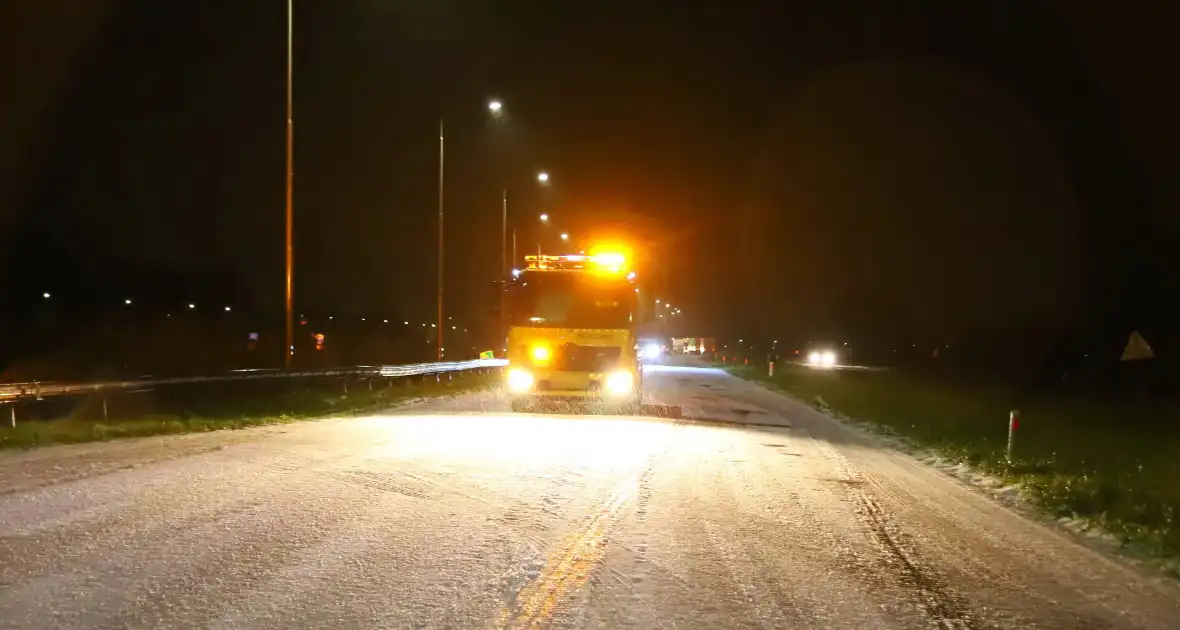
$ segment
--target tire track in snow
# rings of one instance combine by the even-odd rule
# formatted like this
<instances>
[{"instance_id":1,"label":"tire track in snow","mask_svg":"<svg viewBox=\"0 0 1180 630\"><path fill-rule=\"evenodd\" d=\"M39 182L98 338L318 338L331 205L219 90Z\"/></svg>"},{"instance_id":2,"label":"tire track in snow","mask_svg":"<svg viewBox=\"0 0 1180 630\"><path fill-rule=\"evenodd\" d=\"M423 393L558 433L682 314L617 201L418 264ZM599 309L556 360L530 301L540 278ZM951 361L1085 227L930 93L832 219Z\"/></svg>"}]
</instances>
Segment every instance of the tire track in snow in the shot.
<instances>
[{"instance_id":1,"label":"tire track in snow","mask_svg":"<svg viewBox=\"0 0 1180 630\"><path fill-rule=\"evenodd\" d=\"M817 451L836 466L840 473L837 481L854 504L854 508L881 554L880 560L889 575L914 597L913 603L939 628L947 630L977 630L983 627L970 610L970 606L956 594L943 579L922 563L916 551L907 544L905 534L865 487L868 480L845 458L828 443L810 436Z\"/></svg>"}]
</instances>

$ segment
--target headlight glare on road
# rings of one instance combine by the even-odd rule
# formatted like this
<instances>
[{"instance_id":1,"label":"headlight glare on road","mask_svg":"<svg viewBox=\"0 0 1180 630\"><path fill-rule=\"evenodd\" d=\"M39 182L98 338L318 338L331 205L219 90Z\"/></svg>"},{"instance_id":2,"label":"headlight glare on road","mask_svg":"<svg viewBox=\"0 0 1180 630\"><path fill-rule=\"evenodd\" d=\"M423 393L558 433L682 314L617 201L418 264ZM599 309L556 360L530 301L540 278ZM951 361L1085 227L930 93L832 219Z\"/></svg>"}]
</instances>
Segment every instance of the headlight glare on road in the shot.
<instances>
[{"instance_id":1,"label":"headlight glare on road","mask_svg":"<svg viewBox=\"0 0 1180 630\"><path fill-rule=\"evenodd\" d=\"M633 375L628 371L620 370L608 374L605 380L605 388L608 393L614 395L623 395L631 392L633 388Z\"/></svg>"},{"instance_id":2,"label":"headlight glare on road","mask_svg":"<svg viewBox=\"0 0 1180 630\"><path fill-rule=\"evenodd\" d=\"M822 353L821 360L822 365L829 367L836 365L836 357L834 353L830 351Z\"/></svg>"},{"instance_id":3,"label":"headlight glare on road","mask_svg":"<svg viewBox=\"0 0 1180 630\"><path fill-rule=\"evenodd\" d=\"M534 378L532 374L524 370L518 369L509 369L506 380L508 389L514 393L526 393L532 389L534 382Z\"/></svg>"},{"instance_id":4,"label":"headlight glare on road","mask_svg":"<svg viewBox=\"0 0 1180 630\"><path fill-rule=\"evenodd\" d=\"M643 357L647 359L656 359L660 356L661 350L659 345L654 343L648 343L643 348Z\"/></svg>"}]
</instances>

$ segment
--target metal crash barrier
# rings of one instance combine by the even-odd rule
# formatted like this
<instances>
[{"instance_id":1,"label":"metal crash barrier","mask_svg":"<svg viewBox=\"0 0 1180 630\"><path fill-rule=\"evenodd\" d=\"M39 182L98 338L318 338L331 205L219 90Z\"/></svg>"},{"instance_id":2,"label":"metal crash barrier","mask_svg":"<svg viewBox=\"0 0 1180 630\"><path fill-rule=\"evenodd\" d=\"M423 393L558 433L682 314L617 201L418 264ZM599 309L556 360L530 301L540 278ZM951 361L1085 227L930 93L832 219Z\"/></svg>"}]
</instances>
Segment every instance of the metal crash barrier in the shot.
<instances>
[{"instance_id":1,"label":"metal crash barrier","mask_svg":"<svg viewBox=\"0 0 1180 630\"><path fill-rule=\"evenodd\" d=\"M134 379L108 380L85 382L38 382L0 383L0 404L25 400L39 400L52 397L73 396L176 385L262 380L295 379L310 379L332 377L377 378L392 378L458 372L477 369L501 368L508 363L503 359L478 359L466 361L436 362L399 365L364 366L318 370L293 370L257 369L235 370L222 375L193 377L147 377Z\"/></svg>"}]
</instances>

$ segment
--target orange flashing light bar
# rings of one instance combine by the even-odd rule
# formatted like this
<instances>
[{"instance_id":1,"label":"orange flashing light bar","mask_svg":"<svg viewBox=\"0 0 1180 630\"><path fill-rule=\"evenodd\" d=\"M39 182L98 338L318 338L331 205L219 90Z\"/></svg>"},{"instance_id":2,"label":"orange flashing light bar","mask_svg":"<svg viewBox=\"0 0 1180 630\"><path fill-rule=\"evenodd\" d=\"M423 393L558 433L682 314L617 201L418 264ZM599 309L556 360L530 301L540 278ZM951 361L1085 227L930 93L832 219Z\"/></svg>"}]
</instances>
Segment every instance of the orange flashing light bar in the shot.
<instances>
[{"instance_id":1,"label":"orange flashing light bar","mask_svg":"<svg viewBox=\"0 0 1180 630\"><path fill-rule=\"evenodd\" d=\"M589 257L582 255L527 255L525 258L527 264L527 268L531 270L577 270L584 269L587 261Z\"/></svg>"},{"instance_id":2,"label":"orange flashing light bar","mask_svg":"<svg viewBox=\"0 0 1180 630\"><path fill-rule=\"evenodd\" d=\"M526 255L525 259L528 270L566 271L587 269L601 273L618 274L624 270L627 262L624 254L614 253L603 253L591 256L583 255Z\"/></svg>"}]
</instances>

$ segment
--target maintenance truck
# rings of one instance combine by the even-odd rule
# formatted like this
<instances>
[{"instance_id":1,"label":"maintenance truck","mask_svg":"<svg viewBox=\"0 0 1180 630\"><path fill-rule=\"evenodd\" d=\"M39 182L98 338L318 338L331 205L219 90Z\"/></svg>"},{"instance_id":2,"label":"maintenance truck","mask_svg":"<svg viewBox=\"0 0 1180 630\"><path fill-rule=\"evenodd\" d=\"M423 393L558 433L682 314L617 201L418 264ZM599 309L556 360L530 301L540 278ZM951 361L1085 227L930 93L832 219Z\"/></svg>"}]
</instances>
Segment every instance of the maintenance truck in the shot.
<instances>
[{"instance_id":1,"label":"maintenance truck","mask_svg":"<svg viewBox=\"0 0 1180 630\"><path fill-rule=\"evenodd\" d=\"M506 295L508 322L506 388L511 397L513 411L529 411L544 403L595 404L623 412L642 404L642 372L637 354L637 330L640 320L635 274L622 253L605 252L593 254L526 256L526 268L517 273Z\"/></svg>"}]
</instances>

